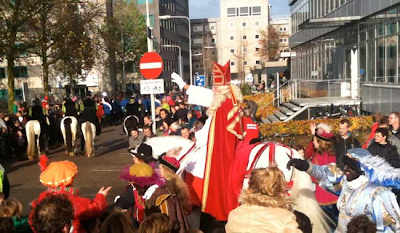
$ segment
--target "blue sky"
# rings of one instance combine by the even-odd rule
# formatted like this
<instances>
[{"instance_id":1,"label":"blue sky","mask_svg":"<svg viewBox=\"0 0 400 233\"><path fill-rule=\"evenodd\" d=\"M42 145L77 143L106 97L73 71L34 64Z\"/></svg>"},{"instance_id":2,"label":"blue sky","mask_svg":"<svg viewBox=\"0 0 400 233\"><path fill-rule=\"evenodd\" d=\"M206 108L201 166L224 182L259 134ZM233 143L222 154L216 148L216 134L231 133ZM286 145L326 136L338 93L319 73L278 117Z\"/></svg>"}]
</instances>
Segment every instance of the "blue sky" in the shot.
<instances>
[{"instance_id":1,"label":"blue sky","mask_svg":"<svg viewBox=\"0 0 400 233\"><path fill-rule=\"evenodd\" d=\"M202 18L219 17L219 0L189 0L190 10L190 18ZM272 15L288 15L290 14L290 10L288 6L288 1L286 0L269 0L269 4L272 5Z\"/></svg>"}]
</instances>

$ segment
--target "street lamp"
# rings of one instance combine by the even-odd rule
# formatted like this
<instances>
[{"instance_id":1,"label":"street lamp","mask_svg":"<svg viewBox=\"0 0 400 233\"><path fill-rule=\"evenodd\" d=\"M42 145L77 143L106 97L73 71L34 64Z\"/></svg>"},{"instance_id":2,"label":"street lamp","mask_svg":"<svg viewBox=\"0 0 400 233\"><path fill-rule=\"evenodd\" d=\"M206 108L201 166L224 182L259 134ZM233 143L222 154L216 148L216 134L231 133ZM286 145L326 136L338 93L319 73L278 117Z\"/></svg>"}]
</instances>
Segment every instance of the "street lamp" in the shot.
<instances>
[{"instance_id":1,"label":"street lamp","mask_svg":"<svg viewBox=\"0 0 400 233\"><path fill-rule=\"evenodd\" d=\"M180 46L176 45L162 45L163 48L178 48L179 54L179 72L181 77L183 77L183 68L182 59L181 50Z\"/></svg>"},{"instance_id":2,"label":"street lamp","mask_svg":"<svg viewBox=\"0 0 400 233\"><path fill-rule=\"evenodd\" d=\"M162 15L164 16L159 16L159 19L166 19L164 20L173 19L186 19L188 20L189 30L189 58L190 76L190 85L193 85L193 81L192 66L192 60L191 43L191 25L189 17L185 16L178 16L166 15Z\"/></svg>"}]
</instances>

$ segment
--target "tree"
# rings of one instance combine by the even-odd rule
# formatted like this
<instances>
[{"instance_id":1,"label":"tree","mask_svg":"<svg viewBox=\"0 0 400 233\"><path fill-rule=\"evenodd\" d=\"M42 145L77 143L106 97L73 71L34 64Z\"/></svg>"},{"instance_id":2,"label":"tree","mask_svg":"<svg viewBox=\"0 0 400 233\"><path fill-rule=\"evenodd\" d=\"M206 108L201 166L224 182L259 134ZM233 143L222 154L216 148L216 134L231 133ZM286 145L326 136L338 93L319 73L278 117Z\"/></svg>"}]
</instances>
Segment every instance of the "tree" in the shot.
<instances>
[{"instance_id":1,"label":"tree","mask_svg":"<svg viewBox=\"0 0 400 233\"><path fill-rule=\"evenodd\" d=\"M279 56L278 57L279 51L279 43L280 43L279 39L279 35L277 31L273 26L269 25L267 29L263 30L260 31L261 36L259 41L260 45L259 55L263 61L274 61L278 60Z\"/></svg>"},{"instance_id":2,"label":"tree","mask_svg":"<svg viewBox=\"0 0 400 233\"><path fill-rule=\"evenodd\" d=\"M103 35L109 46L109 53L115 52L116 55L115 60L122 66L121 78L123 86L125 86L125 64L128 62L137 65L139 62L140 58L147 50L146 18L145 18L133 3L129 3L122 1L113 3L113 15L107 20L103 30Z\"/></svg>"},{"instance_id":3,"label":"tree","mask_svg":"<svg viewBox=\"0 0 400 233\"><path fill-rule=\"evenodd\" d=\"M66 1L61 2L60 13L57 17L55 26L57 31L56 34L58 39L52 42L51 50L54 55L52 58L54 63L53 67L62 79L66 80L72 85L85 78L95 64L98 56L99 37L96 36L99 34L99 22L104 15L100 6L91 2L94 2L89 0L83 1L68 0Z\"/></svg>"},{"instance_id":4,"label":"tree","mask_svg":"<svg viewBox=\"0 0 400 233\"><path fill-rule=\"evenodd\" d=\"M32 0L28 1L22 0L0 0L0 57L5 57L7 61L8 94L8 109L9 113L12 113L15 98L14 94L15 88L15 83L13 71L14 71L16 61L27 54L28 50L34 46L32 38L32 34L29 29L29 24L34 16L38 13L39 8L37 7L38 3L37 0Z\"/></svg>"},{"instance_id":5,"label":"tree","mask_svg":"<svg viewBox=\"0 0 400 233\"><path fill-rule=\"evenodd\" d=\"M235 52L233 55L234 59L236 63L238 76L238 81L239 79L241 83L244 83L245 79L245 69L248 56L247 51L248 45L248 41L242 39L240 42L239 47ZM242 34L245 35L245 33Z\"/></svg>"}]
</instances>

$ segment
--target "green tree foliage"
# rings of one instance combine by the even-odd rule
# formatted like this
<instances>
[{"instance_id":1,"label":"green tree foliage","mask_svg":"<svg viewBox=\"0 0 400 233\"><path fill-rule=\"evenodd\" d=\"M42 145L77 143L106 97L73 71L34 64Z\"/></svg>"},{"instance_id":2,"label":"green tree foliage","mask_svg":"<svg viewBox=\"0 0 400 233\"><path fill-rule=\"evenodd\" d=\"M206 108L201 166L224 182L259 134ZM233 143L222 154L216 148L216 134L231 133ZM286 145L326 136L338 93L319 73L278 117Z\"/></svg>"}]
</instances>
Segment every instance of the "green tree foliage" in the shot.
<instances>
[{"instance_id":1,"label":"green tree foliage","mask_svg":"<svg viewBox=\"0 0 400 233\"><path fill-rule=\"evenodd\" d=\"M37 14L39 10L37 6L38 0L32 0L28 1L24 0L0 0L0 58L6 58L7 62L8 96L8 109L9 113L12 113L15 98L14 93L15 87L15 83L13 71L15 66L15 62L26 55L29 49L33 47L34 45L32 38L32 34L29 29L29 25L33 16Z\"/></svg>"},{"instance_id":2,"label":"green tree foliage","mask_svg":"<svg viewBox=\"0 0 400 233\"><path fill-rule=\"evenodd\" d=\"M279 35L277 31L274 27L270 25L267 29L261 31L261 37L259 41L261 48L260 46L259 54L264 61L275 61L279 59L279 43L280 43L279 39Z\"/></svg>"}]
</instances>

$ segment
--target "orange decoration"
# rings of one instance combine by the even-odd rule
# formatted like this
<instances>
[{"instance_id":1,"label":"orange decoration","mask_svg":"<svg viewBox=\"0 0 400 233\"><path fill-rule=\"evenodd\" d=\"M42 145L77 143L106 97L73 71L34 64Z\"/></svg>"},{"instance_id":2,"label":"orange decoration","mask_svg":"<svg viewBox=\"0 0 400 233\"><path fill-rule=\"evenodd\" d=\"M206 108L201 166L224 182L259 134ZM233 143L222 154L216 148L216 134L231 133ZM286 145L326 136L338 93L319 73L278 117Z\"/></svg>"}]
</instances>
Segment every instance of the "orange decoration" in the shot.
<instances>
[{"instance_id":1,"label":"orange decoration","mask_svg":"<svg viewBox=\"0 0 400 233\"><path fill-rule=\"evenodd\" d=\"M66 161L60 161L58 162L54 162L50 163L48 167L41 173L40 178L40 182L44 185L48 187L59 187L61 186L66 187L72 184L74 178L78 171L77 167L74 162Z\"/></svg>"}]
</instances>

